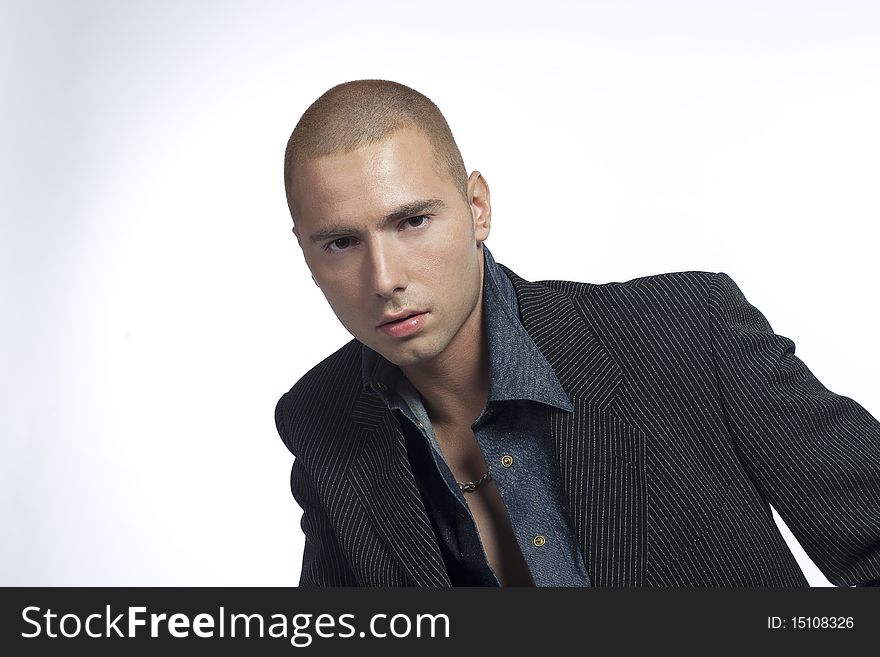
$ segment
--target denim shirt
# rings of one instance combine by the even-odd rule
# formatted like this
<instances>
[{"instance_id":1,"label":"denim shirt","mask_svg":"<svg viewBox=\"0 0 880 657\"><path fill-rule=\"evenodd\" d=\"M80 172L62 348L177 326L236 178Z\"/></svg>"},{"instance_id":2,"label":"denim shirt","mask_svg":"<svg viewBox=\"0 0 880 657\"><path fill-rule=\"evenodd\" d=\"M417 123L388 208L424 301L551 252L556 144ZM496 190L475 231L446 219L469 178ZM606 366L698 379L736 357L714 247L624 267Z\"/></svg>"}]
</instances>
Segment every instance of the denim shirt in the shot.
<instances>
[{"instance_id":1,"label":"denim shirt","mask_svg":"<svg viewBox=\"0 0 880 657\"><path fill-rule=\"evenodd\" d=\"M506 508L519 547L536 586L590 586L590 580L577 545L565 503L547 415L548 406L571 412L573 407L553 370L520 323L514 286L494 260L484 243L483 307L488 339L489 385L487 404L471 427ZM365 387L379 394L401 423L410 462L453 585L499 586L499 581L489 565L473 518L462 493L444 458L419 393L396 365L364 345L362 349L362 374Z\"/></svg>"}]
</instances>

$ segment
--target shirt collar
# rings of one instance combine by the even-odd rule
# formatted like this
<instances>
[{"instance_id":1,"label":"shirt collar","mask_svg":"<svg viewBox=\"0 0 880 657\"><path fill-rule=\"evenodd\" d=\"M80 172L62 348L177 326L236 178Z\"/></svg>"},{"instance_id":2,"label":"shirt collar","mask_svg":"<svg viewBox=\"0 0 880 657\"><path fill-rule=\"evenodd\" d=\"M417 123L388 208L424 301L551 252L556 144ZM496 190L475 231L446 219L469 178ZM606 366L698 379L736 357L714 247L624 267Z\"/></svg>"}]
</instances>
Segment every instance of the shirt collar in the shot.
<instances>
[{"instance_id":1,"label":"shirt collar","mask_svg":"<svg viewBox=\"0 0 880 657\"><path fill-rule=\"evenodd\" d=\"M510 280L497 264L484 242L482 246L484 254L483 307L488 339L489 365L489 401L516 400L532 400L570 411L574 409L552 368L521 323L515 290ZM388 402L388 391L396 391L403 376L401 369L367 346L362 344L362 378L365 389L374 389Z\"/></svg>"}]
</instances>

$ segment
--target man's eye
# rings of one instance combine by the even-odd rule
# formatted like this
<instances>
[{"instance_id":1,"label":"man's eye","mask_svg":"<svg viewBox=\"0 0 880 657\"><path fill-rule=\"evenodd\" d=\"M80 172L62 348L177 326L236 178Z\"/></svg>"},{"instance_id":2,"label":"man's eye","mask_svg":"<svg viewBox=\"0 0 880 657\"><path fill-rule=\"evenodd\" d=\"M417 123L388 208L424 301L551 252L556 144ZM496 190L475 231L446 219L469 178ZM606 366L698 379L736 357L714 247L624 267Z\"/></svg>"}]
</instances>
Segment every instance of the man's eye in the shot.
<instances>
[{"instance_id":1,"label":"man's eye","mask_svg":"<svg viewBox=\"0 0 880 657\"><path fill-rule=\"evenodd\" d=\"M406 219L404 223L406 227L416 228L420 228L430 219L426 216L422 215L420 216L413 217Z\"/></svg>"},{"instance_id":2,"label":"man's eye","mask_svg":"<svg viewBox=\"0 0 880 657\"><path fill-rule=\"evenodd\" d=\"M327 245L326 249L331 252L338 252L347 249L351 244L352 238L345 237L334 240Z\"/></svg>"}]
</instances>

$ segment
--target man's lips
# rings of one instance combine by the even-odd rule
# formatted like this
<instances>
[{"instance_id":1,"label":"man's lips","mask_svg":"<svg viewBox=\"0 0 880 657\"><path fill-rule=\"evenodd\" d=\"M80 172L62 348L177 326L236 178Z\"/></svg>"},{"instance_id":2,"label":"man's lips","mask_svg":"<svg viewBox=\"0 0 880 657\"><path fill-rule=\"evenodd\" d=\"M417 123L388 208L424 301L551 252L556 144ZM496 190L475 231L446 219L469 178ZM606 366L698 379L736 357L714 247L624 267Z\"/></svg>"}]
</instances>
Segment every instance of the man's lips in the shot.
<instances>
[{"instance_id":1,"label":"man's lips","mask_svg":"<svg viewBox=\"0 0 880 657\"><path fill-rule=\"evenodd\" d=\"M385 315L378 326L381 326L402 320L413 316L422 314L427 311L410 310L406 310L397 313Z\"/></svg>"},{"instance_id":2,"label":"man's lips","mask_svg":"<svg viewBox=\"0 0 880 657\"><path fill-rule=\"evenodd\" d=\"M429 313L426 311L408 311L386 316L386 321L381 324L377 327L379 331L392 338L404 338L412 335L418 332L422 327Z\"/></svg>"}]
</instances>

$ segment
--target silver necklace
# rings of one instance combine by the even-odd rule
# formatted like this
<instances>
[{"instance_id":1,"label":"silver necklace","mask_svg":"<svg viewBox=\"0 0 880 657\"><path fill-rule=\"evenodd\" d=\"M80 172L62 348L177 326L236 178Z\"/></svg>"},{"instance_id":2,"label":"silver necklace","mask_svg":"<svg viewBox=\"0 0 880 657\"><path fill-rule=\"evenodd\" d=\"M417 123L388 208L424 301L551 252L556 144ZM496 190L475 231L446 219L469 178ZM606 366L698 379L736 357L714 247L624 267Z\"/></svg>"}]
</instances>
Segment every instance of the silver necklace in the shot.
<instances>
[{"instance_id":1,"label":"silver necklace","mask_svg":"<svg viewBox=\"0 0 880 657\"><path fill-rule=\"evenodd\" d=\"M487 481L491 478L491 473L487 470L485 474L481 476L478 480L467 482L460 482L456 481L459 487L462 492L471 492L479 488Z\"/></svg>"}]
</instances>

